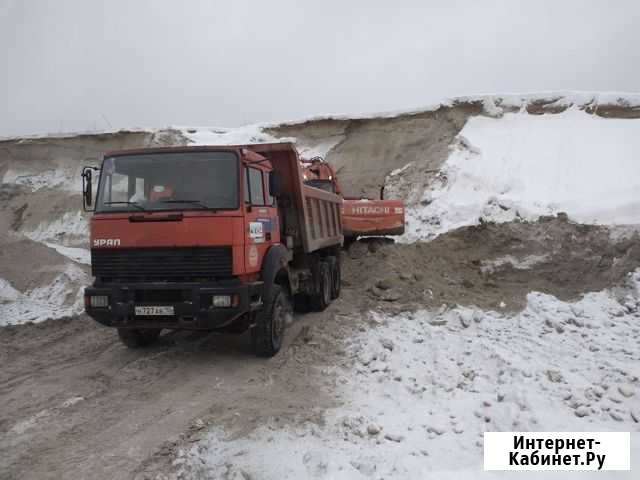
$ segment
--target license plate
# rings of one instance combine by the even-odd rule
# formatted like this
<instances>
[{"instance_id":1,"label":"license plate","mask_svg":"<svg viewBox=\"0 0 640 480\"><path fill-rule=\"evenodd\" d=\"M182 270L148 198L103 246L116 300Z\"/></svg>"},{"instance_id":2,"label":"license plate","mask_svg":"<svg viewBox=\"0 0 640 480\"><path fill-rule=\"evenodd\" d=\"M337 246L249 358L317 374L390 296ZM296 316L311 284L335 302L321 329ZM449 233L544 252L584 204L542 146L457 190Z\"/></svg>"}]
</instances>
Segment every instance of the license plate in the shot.
<instances>
[{"instance_id":1,"label":"license plate","mask_svg":"<svg viewBox=\"0 0 640 480\"><path fill-rule=\"evenodd\" d=\"M174 316L174 306L135 306L135 315L140 316Z\"/></svg>"}]
</instances>

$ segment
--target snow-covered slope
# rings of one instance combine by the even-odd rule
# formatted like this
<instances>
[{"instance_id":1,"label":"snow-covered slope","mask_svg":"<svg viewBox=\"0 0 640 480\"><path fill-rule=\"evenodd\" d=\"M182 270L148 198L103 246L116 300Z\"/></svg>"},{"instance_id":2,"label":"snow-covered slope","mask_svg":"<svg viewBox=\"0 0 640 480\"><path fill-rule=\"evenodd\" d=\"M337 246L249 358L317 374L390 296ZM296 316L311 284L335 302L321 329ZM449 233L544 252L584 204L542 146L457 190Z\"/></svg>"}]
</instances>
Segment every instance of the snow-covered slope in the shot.
<instances>
[{"instance_id":1,"label":"snow-covered slope","mask_svg":"<svg viewBox=\"0 0 640 480\"><path fill-rule=\"evenodd\" d=\"M525 112L507 113L498 118L478 116L469 119L452 146L450 155L433 183L409 209L409 223L405 241L424 239L454 228L478 223L481 218L487 221L503 221L517 218L532 219L540 215L566 212L571 219L586 223L619 224L636 224L640 223L640 121L625 119L606 119L572 108L554 115L530 115Z\"/></svg>"},{"instance_id":2,"label":"snow-covered slope","mask_svg":"<svg viewBox=\"0 0 640 480\"><path fill-rule=\"evenodd\" d=\"M640 142L640 94L552 93L519 95L489 95L455 98L413 111L391 112L361 116L331 115L278 124L252 125L237 128L175 127L164 129L141 129L0 139L0 231L8 234L0 239L0 249L8 243L28 239L23 253L26 258L46 258L55 264L57 274L64 274L66 266L87 270L87 215L81 211L79 174L83 165L94 163L104 151L135 147L194 144L235 144L294 140L302 155L324 155L337 169L346 194L377 195L384 184L387 197L396 196L405 200L409 208L406 241L425 240L449 229L478 222L480 218L497 221L564 211L573 219L586 222L617 223L638 223L640 207L637 197L640 162L634 161ZM18 282L11 268L0 270L0 279L27 300L42 289L52 288L51 279L32 269L29 282ZM0 323L25 321L23 316L15 318L9 299L0 304ZM80 308L73 295L65 297L63 312L77 312ZM69 288L78 290L86 280L74 274ZM28 317L40 321L46 313ZM58 257L41 251L43 246Z\"/></svg>"}]
</instances>

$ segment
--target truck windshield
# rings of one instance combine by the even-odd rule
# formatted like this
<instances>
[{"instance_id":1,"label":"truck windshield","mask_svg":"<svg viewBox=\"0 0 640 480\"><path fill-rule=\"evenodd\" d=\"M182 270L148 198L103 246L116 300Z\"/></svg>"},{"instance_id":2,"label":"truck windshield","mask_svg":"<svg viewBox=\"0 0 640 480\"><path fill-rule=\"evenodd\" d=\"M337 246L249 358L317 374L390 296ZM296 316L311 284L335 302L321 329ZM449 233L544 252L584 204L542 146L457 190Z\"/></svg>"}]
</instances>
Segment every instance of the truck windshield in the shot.
<instances>
[{"instance_id":1,"label":"truck windshield","mask_svg":"<svg viewBox=\"0 0 640 480\"><path fill-rule=\"evenodd\" d=\"M187 210L210 209L238 209L238 159L234 152L183 152L181 153L155 153L110 157L105 158L101 173L96 211L101 212L126 211Z\"/></svg>"}]
</instances>

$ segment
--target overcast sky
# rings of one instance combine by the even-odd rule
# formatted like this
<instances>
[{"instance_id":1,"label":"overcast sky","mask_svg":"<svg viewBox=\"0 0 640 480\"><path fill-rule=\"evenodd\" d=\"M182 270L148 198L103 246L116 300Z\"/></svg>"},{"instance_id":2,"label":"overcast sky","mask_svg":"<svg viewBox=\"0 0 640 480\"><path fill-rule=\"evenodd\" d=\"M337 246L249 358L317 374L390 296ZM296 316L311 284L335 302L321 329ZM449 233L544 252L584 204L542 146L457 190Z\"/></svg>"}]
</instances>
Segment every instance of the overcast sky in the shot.
<instances>
[{"instance_id":1,"label":"overcast sky","mask_svg":"<svg viewBox=\"0 0 640 480\"><path fill-rule=\"evenodd\" d=\"M271 0L183 0L0 0L0 136L141 126L193 125L232 126L253 122L285 120L330 113L360 113L420 107L448 96L478 93L563 90L640 91L640 1L534 0L395 0Z\"/></svg>"}]
</instances>

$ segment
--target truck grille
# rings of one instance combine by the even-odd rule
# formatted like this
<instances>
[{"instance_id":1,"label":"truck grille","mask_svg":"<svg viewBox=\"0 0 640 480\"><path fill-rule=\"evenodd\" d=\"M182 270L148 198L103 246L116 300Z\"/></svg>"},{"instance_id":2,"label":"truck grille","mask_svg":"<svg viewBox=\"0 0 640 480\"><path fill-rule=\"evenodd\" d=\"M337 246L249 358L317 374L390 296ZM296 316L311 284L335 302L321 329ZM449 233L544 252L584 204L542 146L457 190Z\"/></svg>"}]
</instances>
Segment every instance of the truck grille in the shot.
<instances>
[{"instance_id":1,"label":"truck grille","mask_svg":"<svg viewBox=\"0 0 640 480\"><path fill-rule=\"evenodd\" d=\"M145 248L91 249L92 275L104 281L138 282L177 281L191 281L212 280L232 276L232 250L230 246L216 247L162 248Z\"/></svg>"}]
</instances>

